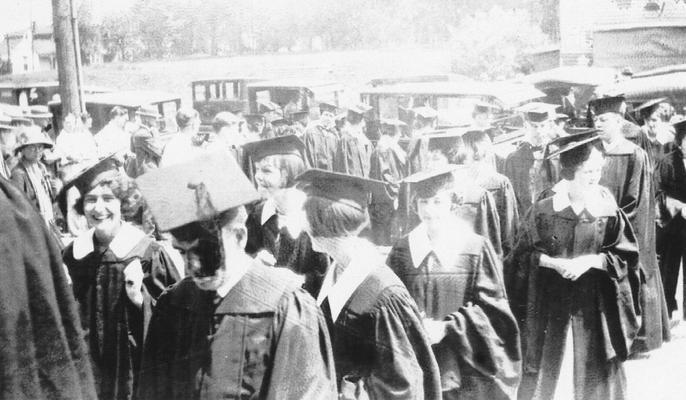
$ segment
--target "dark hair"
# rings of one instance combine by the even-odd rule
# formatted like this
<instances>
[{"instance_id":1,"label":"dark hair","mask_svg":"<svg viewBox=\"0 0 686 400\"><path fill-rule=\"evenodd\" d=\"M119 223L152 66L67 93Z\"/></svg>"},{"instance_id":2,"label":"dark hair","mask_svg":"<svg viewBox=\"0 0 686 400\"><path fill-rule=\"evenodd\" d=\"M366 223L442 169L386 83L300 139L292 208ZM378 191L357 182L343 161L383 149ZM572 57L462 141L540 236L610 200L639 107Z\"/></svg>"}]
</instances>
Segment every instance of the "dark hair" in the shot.
<instances>
[{"instance_id":1,"label":"dark hair","mask_svg":"<svg viewBox=\"0 0 686 400\"><path fill-rule=\"evenodd\" d=\"M109 187L115 197L120 200L121 204L122 217L125 221L129 221L141 213L144 202L141 194L133 180L123 173L119 172L113 178L99 182L96 186L90 187L88 191L100 186L104 186ZM84 215L84 198L87 193L82 193L75 203L74 208L79 215Z\"/></svg>"},{"instance_id":2,"label":"dark hair","mask_svg":"<svg viewBox=\"0 0 686 400\"><path fill-rule=\"evenodd\" d=\"M677 146L677 147L681 146L682 143L684 138L686 137L686 129L676 129L674 140L674 142Z\"/></svg>"},{"instance_id":3,"label":"dark hair","mask_svg":"<svg viewBox=\"0 0 686 400\"><path fill-rule=\"evenodd\" d=\"M120 106L115 106L110 110L109 115L110 120L124 115L128 116L128 111L124 108Z\"/></svg>"},{"instance_id":4,"label":"dark hair","mask_svg":"<svg viewBox=\"0 0 686 400\"><path fill-rule=\"evenodd\" d=\"M429 141L428 146L428 152L431 153L435 151L441 152L447 159L449 164L453 164L458 165L464 164L467 154L464 144L461 138L458 138L454 145L450 145L446 146L444 141Z\"/></svg>"},{"instance_id":5,"label":"dark hair","mask_svg":"<svg viewBox=\"0 0 686 400\"><path fill-rule=\"evenodd\" d=\"M351 205L317 196L308 196L305 202L304 207L312 236L319 237L330 238L348 236L352 234L369 223L369 216L366 209L360 209Z\"/></svg>"},{"instance_id":6,"label":"dark hair","mask_svg":"<svg viewBox=\"0 0 686 400\"><path fill-rule=\"evenodd\" d=\"M364 118L364 116L363 115L352 112L348 112L346 118L347 121L352 124L357 124L361 122Z\"/></svg>"},{"instance_id":7,"label":"dark hair","mask_svg":"<svg viewBox=\"0 0 686 400\"><path fill-rule=\"evenodd\" d=\"M492 141L486 132L482 131L470 131L465 133L462 137L467 158L471 157L472 160L479 161L486 159L492 154Z\"/></svg>"},{"instance_id":8,"label":"dark hair","mask_svg":"<svg viewBox=\"0 0 686 400\"><path fill-rule=\"evenodd\" d=\"M581 164L588 160L593 149L600 150L600 145L598 140L585 144L564 152L560 154L560 168L561 166L560 174L563 179L572 180L576 171Z\"/></svg>"}]
</instances>

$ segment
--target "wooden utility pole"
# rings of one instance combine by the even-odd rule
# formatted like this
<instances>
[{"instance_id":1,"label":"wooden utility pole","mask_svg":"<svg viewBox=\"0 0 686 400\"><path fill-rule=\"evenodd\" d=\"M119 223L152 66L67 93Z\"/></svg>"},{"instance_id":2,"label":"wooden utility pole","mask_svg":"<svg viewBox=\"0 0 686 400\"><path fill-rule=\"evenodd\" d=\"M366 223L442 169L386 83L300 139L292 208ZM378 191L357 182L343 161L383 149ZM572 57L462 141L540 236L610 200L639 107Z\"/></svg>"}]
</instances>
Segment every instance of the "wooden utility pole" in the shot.
<instances>
[{"instance_id":1,"label":"wooden utility pole","mask_svg":"<svg viewBox=\"0 0 686 400\"><path fill-rule=\"evenodd\" d=\"M65 116L69 113L80 115L82 111L78 83L78 70L75 41L73 35L72 14L69 0L52 0L53 14L53 28L56 47L56 52L62 109L62 115Z\"/></svg>"}]
</instances>

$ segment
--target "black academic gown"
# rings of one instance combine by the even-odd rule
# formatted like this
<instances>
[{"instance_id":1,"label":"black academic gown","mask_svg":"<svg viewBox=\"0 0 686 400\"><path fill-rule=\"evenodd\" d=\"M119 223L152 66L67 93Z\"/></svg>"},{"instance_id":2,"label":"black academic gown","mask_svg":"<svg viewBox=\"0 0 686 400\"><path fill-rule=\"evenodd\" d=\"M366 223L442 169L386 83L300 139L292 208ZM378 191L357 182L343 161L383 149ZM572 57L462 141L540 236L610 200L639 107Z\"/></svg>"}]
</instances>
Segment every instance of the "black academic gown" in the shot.
<instances>
[{"instance_id":1,"label":"black academic gown","mask_svg":"<svg viewBox=\"0 0 686 400\"><path fill-rule=\"evenodd\" d=\"M322 253L316 252L312 249L311 240L307 234L303 232L295 239L291 237L285 229L279 230L278 225L278 215L272 215L262 225L262 217L265 201L258 202L249 214L246 223L248 231L248 238L245 251L253 256L263 249L273 256L276 261L276 266L290 269L298 274L305 275L305 289L315 297L318 292L329 262L328 256Z\"/></svg>"},{"instance_id":2,"label":"black academic gown","mask_svg":"<svg viewBox=\"0 0 686 400\"><path fill-rule=\"evenodd\" d=\"M323 315L310 295L298 287L299 281L293 273L285 269L254 265L216 305L216 292L200 290L190 278L186 278L160 296L152 319L146 343L138 398L142 400L247 399L336 399L335 373L330 341Z\"/></svg>"},{"instance_id":3,"label":"black academic gown","mask_svg":"<svg viewBox=\"0 0 686 400\"><path fill-rule=\"evenodd\" d=\"M338 142L337 151L335 160L334 171L351 175L363 177L369 177L370 171L370 164L371 154L373 149L372 144L366 137L362 138L355 136L348 131L357 128L344 128L341 132L340 138Z\"/></svg>"},{"instance_id":4,"label":"black academic gown","mask_svg":"<svg viewBox=\"0 0 686 400\"><path fill-rule=\"evenodd\" d=\"M519 213L515 194L509 179L505 176L492 169L474 166L467 169L465 172L474 183L491 194L493 198L497 213L500 226L499 233L503 256L508 255L514 244L516 235L516 230L519 224Z\"/></svg>"},{"instance_id":5,"label":"black academic gown","mask_svg":"<svg viewBox=\"0 0 686 400\"><path fill-rule=\"evenodd\" d=\"M660 267L668 310L670 313L678 308L676 300L676 293L679 271L682 264L686 259L686 221L681 215L681 211L686 205L686 170L682 151L677 148L659 161L655 172L656 194L659 216L658 222L660 233L657 244L660 257Z\"/></svg>"},{"instance_id":6,"label":"black academic gown","mask_svg":"<svg viewBox=\"0 0 686 400\"><path fill-rule=\"evenodd\" d=\"M400 203L399 194L399 182L407 176L407 157L405 151L391 139L387 136L382 136L370 157L370 178L386 182L386 195L373 194L371 200L369 208L372 236L372 240L376 245L385 246L390 246L394 240L400 237L400 227L395 203Z\"/></svg>"},{"instance_id":7,"label":"black academic gown","mask_svg":"<svg viewBox=\"0 0 686 400\"><path fill-rule=\"evenodd\" d=\"M154 303L165 288L179 280L179 274L172 261L161 246L141 232L137 239L115 249L98 245L91 230L77 239L64 250L63 258L73 282L73 290L80 309L81 320L90 350L99 399L132 399L137 384L143 341ZM136 260L140 262L144 275L143 281L144 303L142 309L137 308L129 299L125 291L125 268ZM113 243L124 237L133 237L134 227L120 230ZM83 254L79 242L92 241L90 252Z\"/></svg>"},{"instance_id":8,"label":"black academic gown","mask_svg":"<svg viewBox=\"0 0 686 400\"><path fill-rule=\"evenodd\" d=\"M518 204L518 210L520 215L525 215L541 191L547 189L550 184L542 160L538 169L534 168L536 162L534 154L534 147L528 142L522 142L515 151L509 154L505 160L502 172L511 182ZM536 193L532 193L532 182L534 183L533 187L539 187Z\"/></svg>"},{"instance_id":9,"label":"black academic gown","mask_svg":"<svg viewBox=\"0 0 686 400\"><path fill-rule=\"evenodd\" d=\"M639 289L638 246L627 217L617 206L611 194L605 188L598 188L593 213L585 209L577 215L568 204L559 210L554 209L554 196L537 202L523 221L516 246L505 264L506 287L513 311L520 324L524 360L522 381L519 391L519 399L552 399L556 388L568 331L571 326L574 343L573 355L575 399L580 400L626 399L626 383L622 363L629 355L633 340L639 329L636 298ZM606 270L590 269L575 281L564 279L555 271L538 265L541 253L553 257L571 258L588 254L601 254Z\"/></svg>"},{"instance_id":10,"label":"black academic gown","mask_svg":"<svg viewBox=\"0 0 686 400\"><path fill-rule=\"evenodd\" d=\"M321 125L318 121L313 121L307 128L302 138L305 146L305 157L309 167L333 171L334 169L339 139L337 131L333 128L327 128Z\"/></svg>"},{"instance_id":11,"label":"black academic gown","mask_svg":"<svg viewBox=\"0 0 686 400\"><path fill-rule=\"evenodd\" d=\"M0 361L2 372L0 376L0 398L22 400L45 399L69 400L74 399L93 400L97 399L92 370L75 300L62 264L59 248L48 231L43 220L26 198L10 181L0 177L0 234L3 243L0 255Z\"/></svg>"},{"instance_id":12,"label":"black academic gown","mask_svg":"<svg viewBox=\"0 0 686 400\"><path fill-rule=\"evenodd\" d=\"M414 264L408 235L395 244L386 262L400 278L426 317L440 321L449 321L445 338L432 346L439 366L444 399L515 399L521 371L521 359L519 329L509 306L501 273L502 267L490 243L484 237L471 233L464 233L456 242L456 256L454 265L443 266L433 253L429 253L419 265Z\"/></svg>"},{"instance_id":13,"label":"black academic gown","mask_svg":"<svg viewBox=\"0 0 686 400\"><path fill-rule=\"evenodd\" d=\"M602 171L600 184L608 188L613 195L619 206L629 219L636 235L640 251L640 268L643 275L643 282L640 300L641 304L642 328L634 345L636 351L648 351L660 347L663 341L669 340L669 321L660 271L657 263L655 225L655 199L649 159L645 151L627 140L622 140L618 145L605 152L605 161Z\"/></svg>"},{"instance_id":14,"label":"black academic gown","mask_svg":"<svg viewBox=\"0 0 686 400\"><path fill-rule=\"evenodd\" d=\"M339 392L343 394L343 399L363 399L358 393L366 391L370 399L441 399L439 371L415 303L398 277L386 265L369 265L372 270L347 300L336 320L332 321L327 298L322 304L332 340Z\"/></svg>"}]
</instances>

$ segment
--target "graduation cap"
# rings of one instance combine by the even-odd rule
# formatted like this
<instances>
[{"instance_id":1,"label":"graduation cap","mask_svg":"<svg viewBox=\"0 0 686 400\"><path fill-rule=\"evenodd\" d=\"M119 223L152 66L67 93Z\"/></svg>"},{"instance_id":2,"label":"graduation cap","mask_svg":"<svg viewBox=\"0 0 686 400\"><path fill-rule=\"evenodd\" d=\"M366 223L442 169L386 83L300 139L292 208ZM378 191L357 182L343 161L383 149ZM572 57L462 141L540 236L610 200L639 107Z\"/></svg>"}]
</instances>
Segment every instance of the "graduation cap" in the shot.
<instances>
[{"instance_id":1,"label":"graduation cap","mask_svg":"<svg viewBox=\"0 0 686 400\"><path fill-rule=\"evenodd\" d=\"M308 195L320 197L345 204L360 210L366 209L370 199L370 195L375 196L383 197L387 196L384 182L376 180L319 169L311 169L304 172L295 179L304 185L304 190Z\"/></svg>"},{"instance_id":2,"label":"graduation cap","mask_svg":"<svg viewBox=\"0 0 686 400\"><path fill-rule=\"evenodd\" d=\"M524 113L526 120L537 123L538 122L542 122L552 118L556 115L556 110L561 107L560 105L538 102L532 102L524 105L518 108L517 111Z\"/></svg>"},{"instance_id":3,"label":"graduation cap","mask_svg":"<svg viewBox=\"0 0 686 400\"><path fill-rule=\"evenodd\" d=\"M420 106L422 107L417 107L412 109L412 112L417 116L419 116L425 119L432 119L437 117L438 115L437 111L430 107L426 106Z\"/></svg>"},{"instance_id":4,"label":"graduation cap","mask_svg":"<svg viewBox=\"0 0 686 400\"><path fill-rule=\"evenodd\" d=\"M462 143L462 137L463 133L459 132L451 131L453 132L445 132L431 133L423 135L418 139L421 141L427 143L427 147L429 151L438 150L446 151L449 149L459 147Z\"/></svg>"},{"instance_id":5,"label":"graduation cap","mask_svg":"<svg viewBox=\"0 0 686 400\"><path fill-rule=\"evenodd\" d=\"M647 119L660 107L658 106L668 98L663 97L662 98L654 99L648 101L634 108L635 112L639 113L641 119Z\"/></svg>"},{"instance_id":6,"label":"graduation cap","mask_svg":"<svg viewBox=\"0 0 686 400\"><path fill-rule=\"evenodd\" d=\"M682 136L686 135L686 119L679 121L672 124L673 127L675 131L675 137L678 135L682 135Z\"/></svg>"},{"instance_id":7,"label":"graduation cap","mask_svg":"<svg viewBox=\"0 0 686 400\"><path fill-rule=\"evenodd\" d=\"M615 96L598 98L593 100L589 102L589 106L592 111L594 115L601 115L607 113L613 113L624 114L625 106L625 99L624 95L617 95Z\"/></svg>"},{"instance_id":8,"label":"graduation cap","mask_svg":"<svg viewBox=\"0 0 686 400\"><path fill-rule=\"evenodd\" d=\"M439 168L428 171L421 171L406 177L402 182L409 184L412 197L416 196L420 198L427 198L435 196L440 190L448 186L452 186L455 181L455 173L459 167L455 165L449 165L444 167Z\"/></svg>"},{"instance_id":9,"label":"graduation cap","mask_svg":"<svg viewBox=\"0 0 686 400\"><path fill-rule=\"evenodd\" d=\"M291 121L301 121L307 117L309 117L309 111L308 111L302 110L304 111L298 111L294 112L289 115Z\"/></svg>"},{"instance_id":10,"label":"graduation cap","mask_svg":"<svg viewBox=\"0 0 686 400\"><path fill-rule=\"evenodd\" d=\"M228 151L217 151L208 153L183 163L153 170L137 178L136 182L146 201L160 229L166 231L194 222L211 220L229 209L257 201L261 197Z\"/></svg>"},{"instance_id":11,"label":"graduation cap","mask_svg":"<svg viewBox=\"0 0 686 400\"><path fill-rule=\"evenodd\" d=\"M563 121L569 120L571 118L566 114L560 113L556 113L554 117L555 122Z\"/></svg>"},{"instance_id":12,"label":"graduation cap","mask_svg":"<svg viewBox=\"0 0 686 400\"><path fill-rule=\"evenodd\" d=\"M364 103L357 103L347 108L348 112L354 113L359 115L363 115L373 109L374 108Z\"/></svg>"},{"instance_id":13,"label":"graduation cap","mask_svg":"<svg viewBox=\"0 0 686 400\"><path fill-rule=\"evenodd\" d=\"M595 141L600 139L597 129L589 129L589 130L571 135L558 138L548 144L549 153L546 158L549 159L556 157L563 153Z\"/></svg>"},{"instance_id":14,"label":"graduation cap","mask_svg":"<svg viewBox=\"0 0 686 400\"><path fill-rule=\"evenodd\" d=\"M271 155L285 155L292 154L300 156L304 161L304 143L295 135L286 135L257 141L249 142L243 145L243 149L245 153L250 155L253 160L257 161Z\"/></svg>"},{"instance_id":15,"label":"graduation cap","mask_svg":"<svg viewBox=\"0 0 686 400\"><path fill-rule=\"evenodd\" d=\"M249 113L244 115L244 119L248 122L252 122L260 120L266 121L266 117L264 115L257 113Z\"/></svg>"},{"instance_id":16,"label":"graduation cap","mask_svg":"<svg viewBox=\"0 0 686 400\"><path fill-rule=\"evenodd\" d=\"M278 126L289 125L290 123L291 122L287 119L280 116L275 116L273 119L269 119L269 121L272 125L273 126Z\"/></svg>"},{"instance_id":17,"label":"graduation cap","mask_svg":"<svg viewBox=\"0 0 686 400\"><path fill-rule=\"evenodd\" d=\"M335 115L339 113L339 107L331 102L320 102L319 105L320 112L330 112Z\"/></svg>"}]
</instances>

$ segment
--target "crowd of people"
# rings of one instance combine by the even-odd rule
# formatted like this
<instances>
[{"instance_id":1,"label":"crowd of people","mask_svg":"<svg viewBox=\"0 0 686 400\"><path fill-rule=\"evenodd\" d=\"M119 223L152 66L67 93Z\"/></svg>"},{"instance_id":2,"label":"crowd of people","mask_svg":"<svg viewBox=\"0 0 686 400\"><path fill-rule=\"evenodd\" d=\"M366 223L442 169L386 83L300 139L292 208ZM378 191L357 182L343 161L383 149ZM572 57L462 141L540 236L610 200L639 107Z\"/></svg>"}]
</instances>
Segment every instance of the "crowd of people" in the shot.
<instances>
[{"instance_id":1,"label":"crowd of people","mask_svg":"<svg viewBox=\"0 0 686 400\"><path fill-rule=\"evenodd\" d=\"M525 123L511 143L493 145L499 129L488 124L489 106L476 103L472 127L436 131L437 111L428 104L406 111L411 120L385 119L369 124L370 105L320 103L317 120L309 121L311 112L294 110L277 116L220 112L209 127L201 127L198 111L184 107L176 112L177 131L161 125L156 107L140 107L132 120L126 108L113 107L101 132L90 132L90 116L67 115L58 135L46 124L0 127L17 135L16 141L2 141L0 228L3 239L0 329L2 373L0 397L16 399L245 399L554 399L566 394L577 399L626 399L628 386L622 363L659 348L681 318L675 290L686 239L686 121L677 120L665 99L655 99L629 111L623 96L598 97L572 115L558 114L559 104L529 103L517 111ZM565 122L586 112L586 127Z\"/></svg>"}]
</instances>

